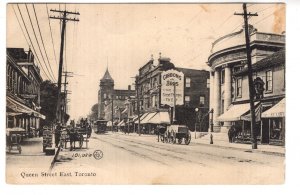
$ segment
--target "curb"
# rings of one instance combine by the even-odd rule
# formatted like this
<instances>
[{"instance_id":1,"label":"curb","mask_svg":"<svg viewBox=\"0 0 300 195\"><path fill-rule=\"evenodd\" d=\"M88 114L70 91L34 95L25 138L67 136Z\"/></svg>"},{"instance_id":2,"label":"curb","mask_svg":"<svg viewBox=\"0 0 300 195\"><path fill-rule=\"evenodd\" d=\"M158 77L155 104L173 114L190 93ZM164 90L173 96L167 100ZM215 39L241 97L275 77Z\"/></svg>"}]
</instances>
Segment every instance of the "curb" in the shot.
<instances>
[{"instance_id":1,"label":"curb","mask_svg":"<svg viewBox=\"0 0 300 195\"><path fill-rule=\"evenodd\" d=\"M199 143L191 142L198 145L212 146L213 147L220 148L224 148L236 150L247 152L260 153L269 155L273 155L285 157L285 153L277 152L267 151L256 149L252 149L240 148L228 146L224 146L212 144L201 143L197 142Z\"/></svg>"},{"instance_id":2,"label":"curb","mask_svg":"<svg viewBox=\"0 0 300 195\"><path fill-rule=\"evenodd\" d=\"M53 159L52 160L49 170L50 172L52 170L56 161L58 156L61 149L61 145L60 144L56 151Z\"/></svg>"}]
</instances>

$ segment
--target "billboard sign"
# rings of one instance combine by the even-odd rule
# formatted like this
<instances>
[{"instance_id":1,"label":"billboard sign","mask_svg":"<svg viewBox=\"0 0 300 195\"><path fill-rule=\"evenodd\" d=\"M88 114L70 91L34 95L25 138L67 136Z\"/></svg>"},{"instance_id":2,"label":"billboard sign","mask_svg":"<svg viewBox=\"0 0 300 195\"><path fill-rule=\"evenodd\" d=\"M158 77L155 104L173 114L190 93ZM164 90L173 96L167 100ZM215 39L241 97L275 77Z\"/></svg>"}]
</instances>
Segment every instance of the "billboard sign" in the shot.
<instances>
[{"instance_id":1,"label":"billboard sign","mask_svg":"<svg viewBox=\"0 0 300 195\"><path fill-rule=\"evenodd\" d=\"M184 75L183 73L173 69L170 70L162 72L161 77L161 104L164 105L174 106L174 91L175 89L176 99L176 105L183 105L184 103Z\"/></svg>"}]
</instances>

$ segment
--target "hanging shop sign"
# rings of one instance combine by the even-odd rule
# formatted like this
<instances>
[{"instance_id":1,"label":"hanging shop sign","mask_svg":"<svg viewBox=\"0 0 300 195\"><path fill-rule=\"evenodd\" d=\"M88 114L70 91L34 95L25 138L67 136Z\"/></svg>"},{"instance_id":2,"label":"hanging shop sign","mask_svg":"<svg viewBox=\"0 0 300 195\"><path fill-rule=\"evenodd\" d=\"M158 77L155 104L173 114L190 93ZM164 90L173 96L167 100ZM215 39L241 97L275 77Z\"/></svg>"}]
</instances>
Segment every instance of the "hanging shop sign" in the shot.
<instances>
[{"instance_id":1,"label":"hanging shop sign","mask_svg":"<svg viewBox=\"0 0 300 195\"><path fill-rule=\"evenodd\" d=\"M184 103L184 75L183 73L173 69L170 70L162 72L161 77L161 104L164 105L174 106L174 92L175 90L176 101L176 105L183 105Z\"/></svg>"}]
</instances>

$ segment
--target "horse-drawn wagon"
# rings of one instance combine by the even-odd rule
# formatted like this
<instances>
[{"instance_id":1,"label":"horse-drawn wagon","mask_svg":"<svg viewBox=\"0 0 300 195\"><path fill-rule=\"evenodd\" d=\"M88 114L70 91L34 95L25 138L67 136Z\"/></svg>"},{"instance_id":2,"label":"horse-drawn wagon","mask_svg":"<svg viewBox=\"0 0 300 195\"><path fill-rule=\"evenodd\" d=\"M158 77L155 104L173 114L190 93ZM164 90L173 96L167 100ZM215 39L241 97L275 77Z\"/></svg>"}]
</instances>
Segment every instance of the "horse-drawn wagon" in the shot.
<instances>
[{"instance_id":1,"label":"horse-drawn wagon","mask_svg":"<svg viewBox=\"0 0 300 195\"><path fill-rule=\"evenodd\" d=\"M162 141L166 143L176 143L176 142L180 144L184 142L187 146L190 143L191 139L191 134L187 126L183 125L169 125L165 128L160 128L158 132L161 138L161 142Z\"/></svg>"},{"instance_id":2,"label":"horse-drawn wagon","mask_svg":"<svg viewBox=\"0 0 300 195\"><path fill-rule=\"evenodd\" d=\"M78 148L82 148L84 141L86 144L86 148L88 148L88 145L89 139L91 135L91 127L88 125L84 126L80 126L80 125L75 127L69 126L64 129L61 134L61 143L62 147L67 148L67 143L70 142L70 150L72 150L76 148L76 141L78 144Z\"/></svg>"}]
</instances>

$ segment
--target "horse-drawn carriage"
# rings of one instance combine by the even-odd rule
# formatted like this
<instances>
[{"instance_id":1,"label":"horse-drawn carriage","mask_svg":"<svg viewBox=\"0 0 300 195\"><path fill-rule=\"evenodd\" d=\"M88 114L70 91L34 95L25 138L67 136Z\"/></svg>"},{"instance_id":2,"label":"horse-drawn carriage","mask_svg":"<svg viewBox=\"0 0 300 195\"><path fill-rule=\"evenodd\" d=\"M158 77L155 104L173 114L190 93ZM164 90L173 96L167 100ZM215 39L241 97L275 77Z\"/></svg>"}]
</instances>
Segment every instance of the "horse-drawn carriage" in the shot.
<instances>
[{"instance_id":1,"label":"horse-drawn carriage","mask_svg":"<svg viewBox=\"0 0 300 195\"><path fill-rule=\"evenodd\" d=\"M76 148L76 141L78 144L78 148L82 148L84 142L86 142L86 148L88 148L88 145L89 139L91 135L91 127L88 125L86 125L82 126L79 125L75 127L71 126L69 126L62 130L61 135L61 143L62 147L67 148L67 143L70 142L70 150L72 150Z\"/></svg>"},{"instance_id":2,"label":"horse-drawn carriage","mask_svg":"<svg viewBox=\"0 0 300 195\"><path fill-rule=\"evenodd\" d=\"M175 144L177 140L177 143L182 144L183 142L187 145L190 143L191 139L191 134L187 126L183 125L170 125L166 127L159 127L158 130L158 140L160 139L162 142L167 143L171 143Z\"/></svg>"}]
</instances>

